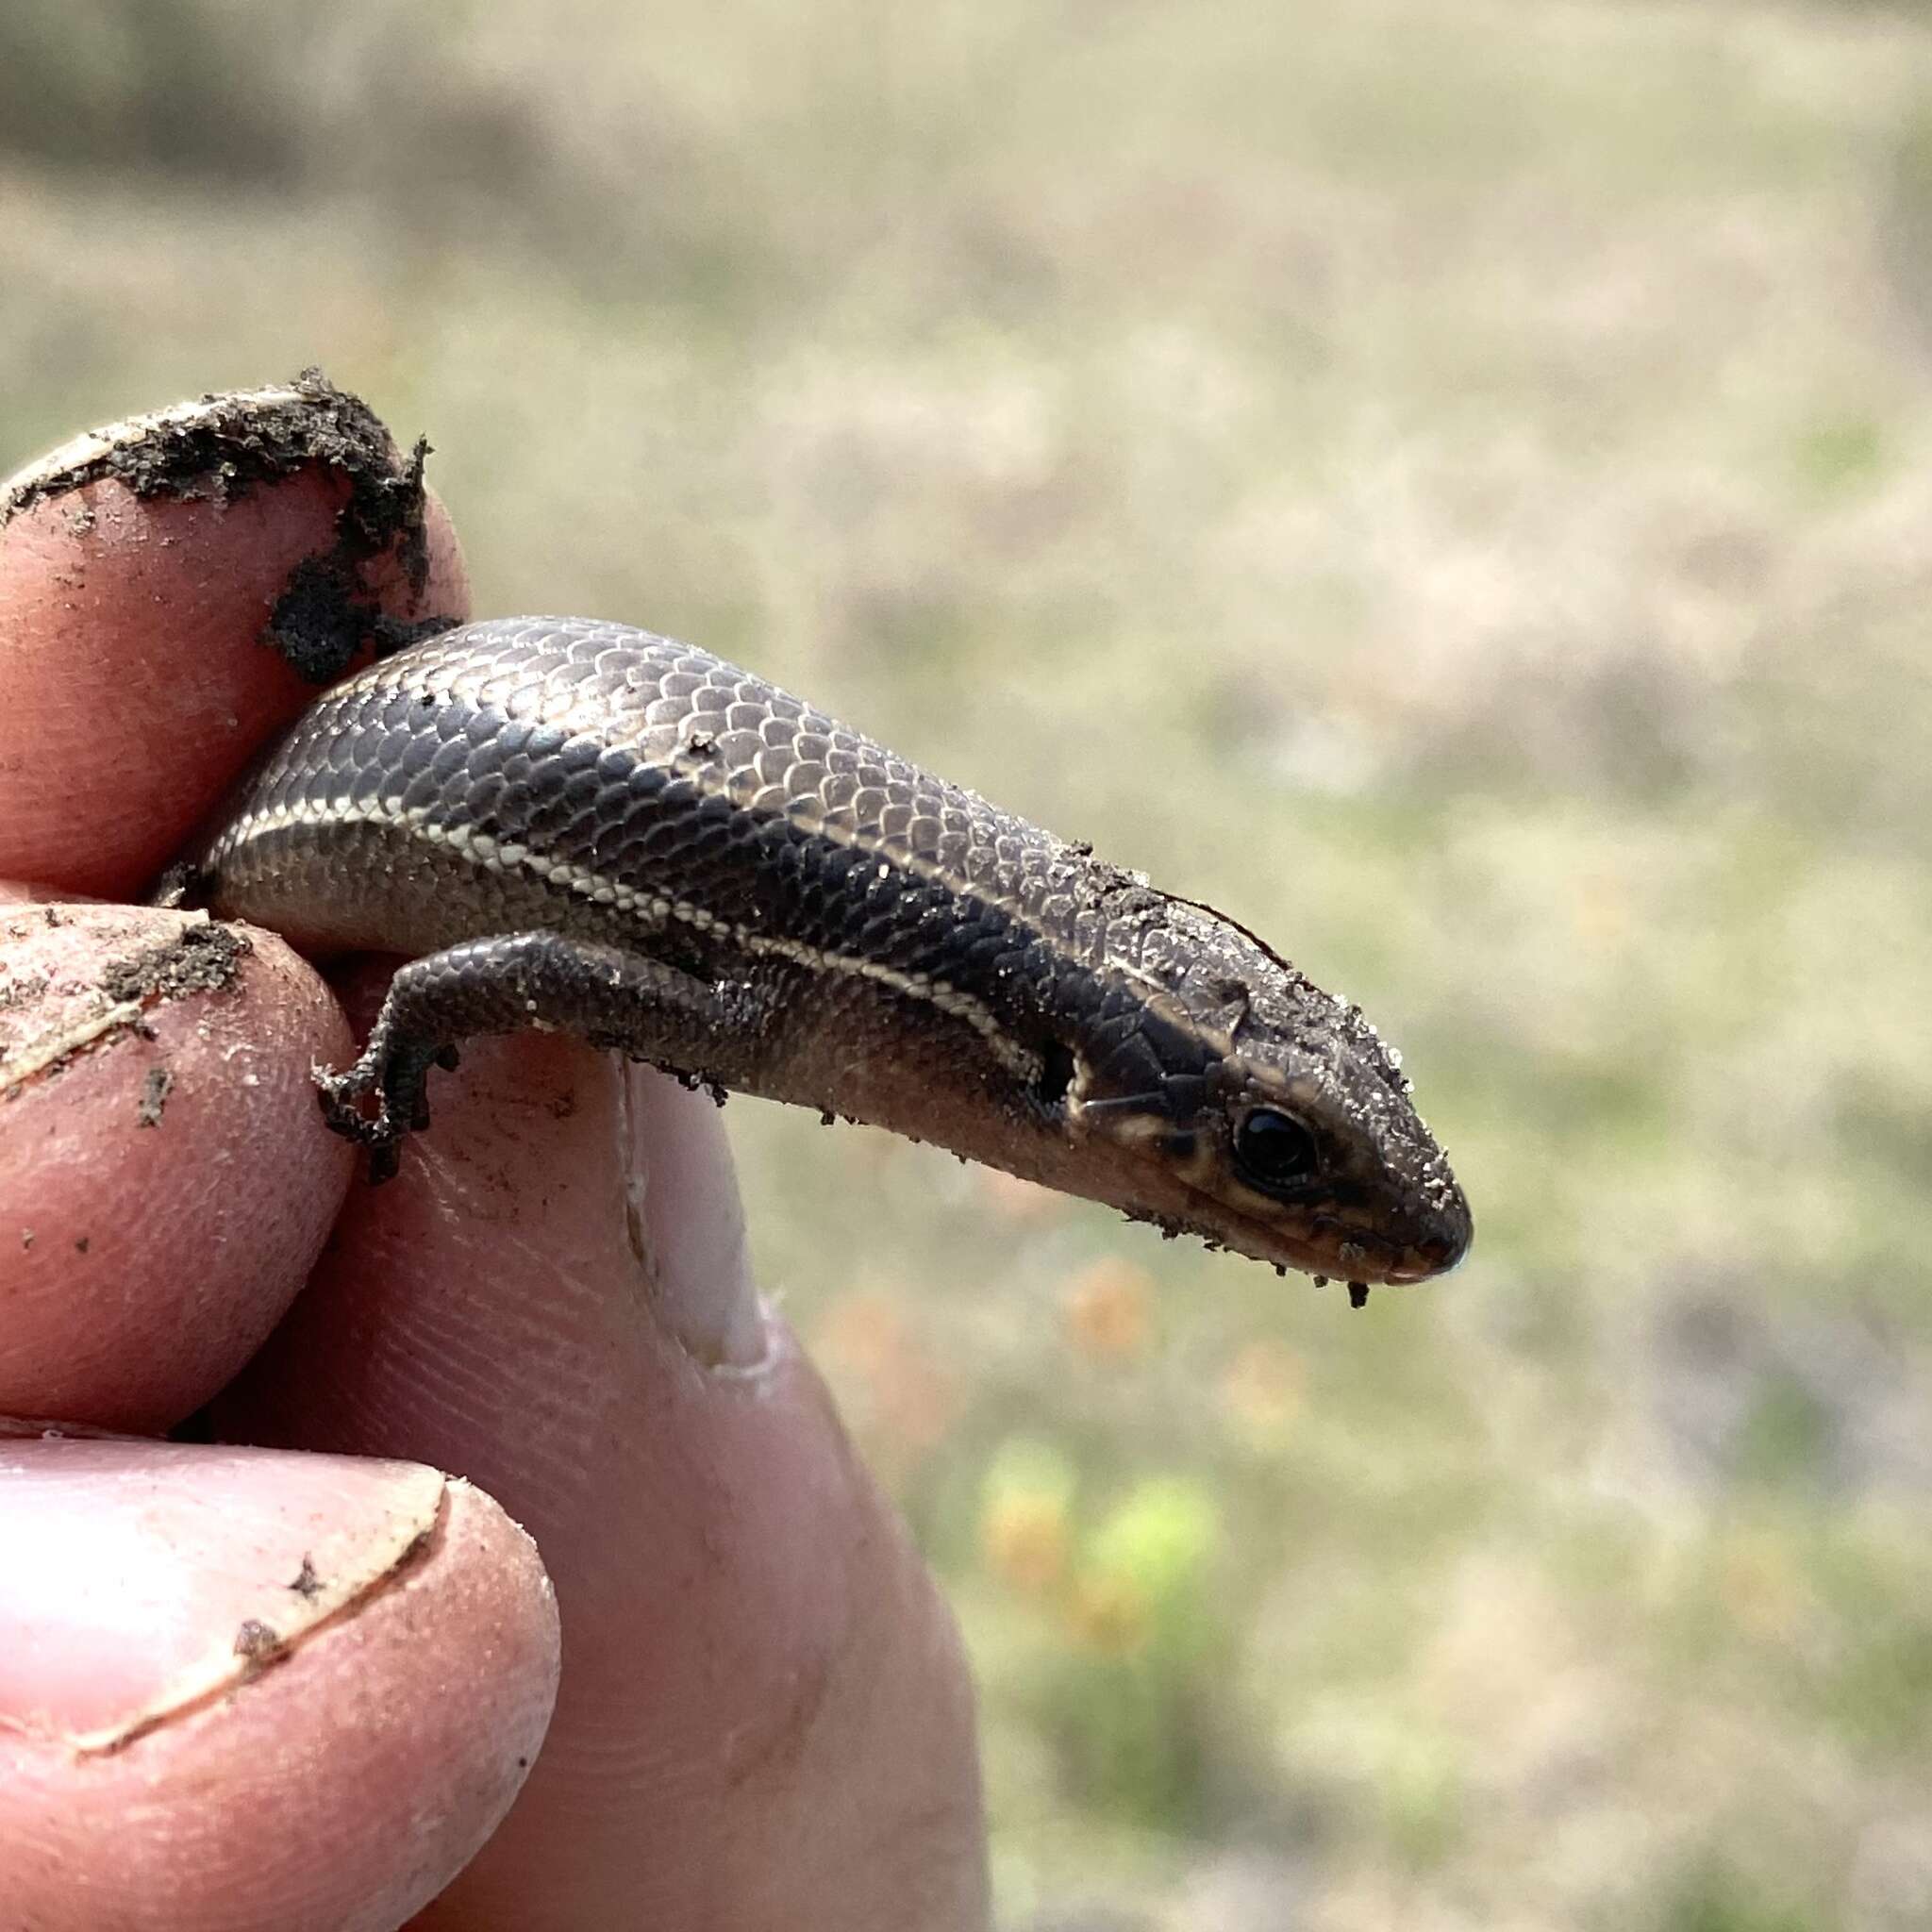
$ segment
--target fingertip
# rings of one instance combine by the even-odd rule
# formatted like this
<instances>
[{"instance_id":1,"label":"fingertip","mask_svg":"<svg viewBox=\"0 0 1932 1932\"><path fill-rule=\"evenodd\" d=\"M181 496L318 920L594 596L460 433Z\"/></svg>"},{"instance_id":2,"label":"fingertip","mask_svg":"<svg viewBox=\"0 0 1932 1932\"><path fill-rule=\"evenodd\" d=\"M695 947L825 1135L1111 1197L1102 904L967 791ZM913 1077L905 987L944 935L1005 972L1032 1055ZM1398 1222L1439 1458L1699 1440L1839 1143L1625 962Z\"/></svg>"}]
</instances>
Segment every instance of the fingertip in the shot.
<instances>
[{"instance_id":1,"label":"fingertip","mask_svg":"<svg viewBox=\"0 0 1932 1932\"><path fill-rule=\"evenodd\" d=\"M317 1060L339 1063L352 1052L343 1018L315 974L277 938L151 908L21 905L0 913L0 1408L138 1429L164 1426L193 1409L239 1370L294 1298L321 1249L349 1180L351 1151L322 1125L309 1071Z\"/></svg>"},{"instance_id":2,"label":"fingertip","mask_svg":"<svg viewBox=\"0 0 1932 1932\"><path fill-rule=\"evenodd\" d=\"M411 1141L394 1184L355 1193L306 1294L216 1408L225 1429L291 1444L403 1454L473 1474L540 1536L568 1626L569 1666L544 1761L510 1817L425 1924L524 1924L538 1907L586 1924L616 1923L644 1870L668 1924L709 1911L735 1924L832 1923L839 1898L897 1896L912 1875L947 1902L924 1923L972 1924L982 1904L972 1696L950 1616L791 1335L751 1296L740 1214L712 1101L553 1035L477 1041L432 1091L433 1125ZM695 1344L693 1326L715 1339L742 1293L758 1359Z\"/></svg>"},{"instance_id":3,"label":"fingertip","mask_svg":"<svg viewBox=\"0 0 1932 1932\"><path fill-rule=\"evenodd\" d=\"M468 582L450 518L378 420L354 397L307 378L289 388L218 395L89 434L0 484L0 653L8 666L8 703L0 716L0 873L108 896L130 896L161 868L263 738L308 705L315 683L341 673L378 615L409 622L468 614Z\"/></svg>"},{"instance_id":4,"label":"fingertip","mask_svg":"<svg viewBox=\"0 0 1932 1932\"><path fill-rule=\"evenodd\" d=\"M273 1924L294 1927L396 1924L451 1881L509 1807L541 1745L557 1690L559 1640L554 1595L529 1539L482 1492L414 1464L160 1444L62 1441L0 1445L10 1545L21 1559L0 1580L0 1897L45 1932L119 1924L130 1912L158 1932Z\"/></svg>"}]
</instances>

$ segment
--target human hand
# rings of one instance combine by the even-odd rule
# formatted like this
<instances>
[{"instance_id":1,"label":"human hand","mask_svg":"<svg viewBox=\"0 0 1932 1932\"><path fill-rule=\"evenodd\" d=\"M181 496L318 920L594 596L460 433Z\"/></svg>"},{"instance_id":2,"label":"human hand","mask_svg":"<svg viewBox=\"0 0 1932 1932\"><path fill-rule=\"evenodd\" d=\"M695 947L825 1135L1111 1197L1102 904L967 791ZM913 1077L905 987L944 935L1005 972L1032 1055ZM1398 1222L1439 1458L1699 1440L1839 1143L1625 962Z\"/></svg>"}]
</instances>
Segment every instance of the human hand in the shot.
<instances>
[{"instance_id":1,"label":"human hand","mask_svg":"<svg viewBox=\"0 0 1932 1932\"><path fill-rule=\"evenodd\" d=\"M756 1299L726 1150L711 1101L557 1038L472 1041L393 1185L372 1191L322 1122L308 1068L352 1057L351 1029L324 981L271 934L234 950L198 917L117 904L152 878L254 749L308 697L263 624L323 665L368 601L400 622L465 615L468 589L450 525L375 425L316 385L272 401L224 398L39 473L0 527L0 877L18 881L0 911L0 1924L69 1929L364 1926L972 1928L988 1909L970 1692L952 1621L790 1334ZM228 1447L156 1439L204 1407ZM366 1016L381 982L364 966L341 981Z\"/></svg>"}]
</instances>

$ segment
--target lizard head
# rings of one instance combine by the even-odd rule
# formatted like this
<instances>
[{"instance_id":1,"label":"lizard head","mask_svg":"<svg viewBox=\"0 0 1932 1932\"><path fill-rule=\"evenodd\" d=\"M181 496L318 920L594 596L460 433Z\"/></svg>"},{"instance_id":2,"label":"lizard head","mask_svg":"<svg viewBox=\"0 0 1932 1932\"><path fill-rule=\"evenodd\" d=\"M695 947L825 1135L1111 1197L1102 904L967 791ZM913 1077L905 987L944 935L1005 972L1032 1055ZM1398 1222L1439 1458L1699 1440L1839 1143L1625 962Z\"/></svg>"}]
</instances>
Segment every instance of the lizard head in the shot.
<instances>
[{"instance_id":1,"label":"lizard head","mask_svg":"<svg viewBox=\"0 0 1932 1932\"><path fill-rule=\"evenodd\" d=\"M1324 991L1244 930L1208 908L1168 897L1120 955L1135 961L1112 1003L1074 1045L1061 1106L1064 1130L1101 1186L1083 1186L1173 1233L1189 1232L1250 1257L1357 1284L1417 1282L1456 1266L1472 1241L1471 1211L1444 1155L1415 1110L1398 1058L1354 1006Z\"/></svg>"}]
</instances>

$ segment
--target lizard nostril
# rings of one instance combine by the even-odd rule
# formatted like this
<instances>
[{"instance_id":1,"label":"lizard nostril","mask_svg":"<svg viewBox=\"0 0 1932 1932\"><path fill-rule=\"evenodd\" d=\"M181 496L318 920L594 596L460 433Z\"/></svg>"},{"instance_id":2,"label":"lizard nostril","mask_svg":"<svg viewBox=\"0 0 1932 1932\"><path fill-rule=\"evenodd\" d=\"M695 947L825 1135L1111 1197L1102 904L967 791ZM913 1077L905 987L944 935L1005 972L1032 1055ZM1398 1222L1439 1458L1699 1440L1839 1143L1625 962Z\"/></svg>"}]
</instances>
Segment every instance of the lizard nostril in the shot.
<instances>
[{"instance_id":1,"label":"lizard nostril","mask_svg":"<svg viewBox=\"0 0 1932 1932\"><path fill-rule=\"evenodd\" d=\"M1413 1243L1413 1251L1426 1261L1434 1273L1446 1272L1458 1265L1468 1252L1473 1233L1467 1215L1453 1221L1446 1220L1434 1230Z\"/></svg>"}]
</instances>

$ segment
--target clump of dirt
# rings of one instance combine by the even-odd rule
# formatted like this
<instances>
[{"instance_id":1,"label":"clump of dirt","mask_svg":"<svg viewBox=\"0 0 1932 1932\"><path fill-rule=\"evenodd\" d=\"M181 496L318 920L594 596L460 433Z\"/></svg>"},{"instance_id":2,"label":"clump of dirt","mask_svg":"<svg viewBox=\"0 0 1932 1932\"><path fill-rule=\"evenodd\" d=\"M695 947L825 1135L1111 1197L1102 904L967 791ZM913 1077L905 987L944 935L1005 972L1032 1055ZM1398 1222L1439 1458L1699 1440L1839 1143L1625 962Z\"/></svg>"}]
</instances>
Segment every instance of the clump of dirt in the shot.
<instances>
[{"instance_id":1,"label":"clump of dirt","mask_svg":"<svg viewBox=\"0 0 1932 1932\"><path fill-rule=\"evenodd\" d=\"M138 498L233 503L313 463L338 474L348 484L330 546L298 564L272 613L265 635L305 679L321 685L339 675L366 641L390 650L442 622L416 626L383 617L360 579L364 567L378 556L392 555L413 594L421 595L428 576L424 466L431 445L420 437L407 458L370 405L309 367L285 386L212 394L80 438L19 476L0 501L0 526L30 507L103 480L118 480Z\"/></svg>"}]
</instances>

